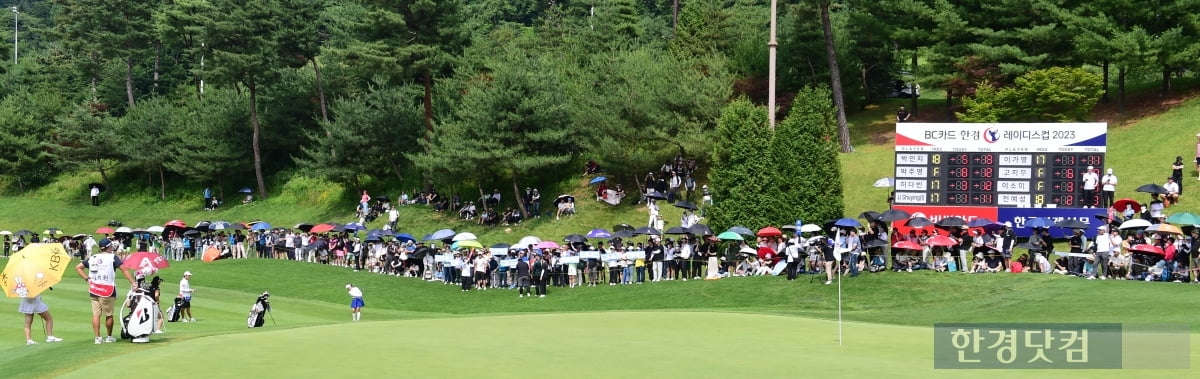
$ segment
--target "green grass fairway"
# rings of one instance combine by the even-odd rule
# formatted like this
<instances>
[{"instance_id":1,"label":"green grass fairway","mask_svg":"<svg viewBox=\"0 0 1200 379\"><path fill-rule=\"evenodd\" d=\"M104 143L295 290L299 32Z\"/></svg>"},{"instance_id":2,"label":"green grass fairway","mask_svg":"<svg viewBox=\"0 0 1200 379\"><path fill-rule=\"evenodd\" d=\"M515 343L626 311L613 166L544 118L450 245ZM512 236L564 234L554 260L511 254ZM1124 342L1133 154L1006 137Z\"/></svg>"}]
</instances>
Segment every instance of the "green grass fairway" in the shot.
<instances>
[{"instance_id":1,"label":"green grass fairway","mask_svg":"<svg viewBox=\"0 0 1200 379\"><path fill-rule=\"evenodd\" d=\"M1002 370L932 370L932 336L929 328L862 323L845 323L845 345L838 346L836 321L757 314L703 312L594 312L586 313L510 315L435 319L349 323L301 328L220 335L166 344L133 355L109 358L62 376L86 378L129 376L115 367L137 368L138 375L153 377L377 377L397 375L409 377L710 377L865 377L883 374L900 377L1080 377L1132 377L1161 374L1182 375L1185 370L1152 371ZM1193 339L1193 362L1198 350ZM512 300L533 302L539 299Z\"/></svg>"}]
</instances>

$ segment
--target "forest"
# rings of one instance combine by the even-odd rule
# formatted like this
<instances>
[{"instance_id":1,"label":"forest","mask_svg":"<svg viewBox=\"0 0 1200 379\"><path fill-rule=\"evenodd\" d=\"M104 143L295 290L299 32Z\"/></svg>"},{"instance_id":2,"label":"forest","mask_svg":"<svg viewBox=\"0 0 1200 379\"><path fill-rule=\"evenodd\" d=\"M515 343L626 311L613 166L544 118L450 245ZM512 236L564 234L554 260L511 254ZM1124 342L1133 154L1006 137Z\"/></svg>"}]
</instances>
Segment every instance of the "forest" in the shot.
<instances>
[{"instance_id":1,"label":"forest","mask_svg":"<svg viewBox=\"0 0 1200 379\"><path fill-rule=\"evenodd\" d=\"M724 110L742 98L759 105L767 102L770 0L25 0L2 2L13 10L12 57L0 65L0 184L6 194L25 193L66 173L94 173L107 187L117 174L152 177L157 195L164 198L174 187L211 185L223 192L254 182L256 196L270 197L272 178L298 175L315 177L358 190L376 182L409 190L433 185L466 188L545 181L579 172L584 161L596 160L610 175L632 180L677 154L708 161L727 136L717 130ZM936 121L1061 121L1081 116L1056 104L1031 113L1047 87L1082 93L1058 102L1073 105L1123 100L1127 81L1157 82L1159 92L1171 93L1173 81L1200 66L1200 2L1189 0L882 0L874 1L778 0L778 87L781 119L793 109L792 98L831 102L844 114L916 84L944 90L945 109L918 109L915 96L909 110ZM842 152L851 151L844 117L837 118ZM804 90L832 87L826 100Z\"/></svg>"}]
</instances>

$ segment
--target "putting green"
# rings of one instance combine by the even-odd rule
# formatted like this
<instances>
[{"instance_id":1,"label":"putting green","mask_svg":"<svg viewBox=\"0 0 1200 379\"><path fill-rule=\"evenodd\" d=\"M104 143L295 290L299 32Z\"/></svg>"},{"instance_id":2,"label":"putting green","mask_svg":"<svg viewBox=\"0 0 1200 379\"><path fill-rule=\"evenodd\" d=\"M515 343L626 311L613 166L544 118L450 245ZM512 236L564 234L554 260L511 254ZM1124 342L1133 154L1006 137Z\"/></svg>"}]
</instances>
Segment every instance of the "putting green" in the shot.
<instances>
[{"instance_id":1,"label":"putting green","mask_svg":"<svg viewBox=\"0 0 1200 379\"><path fill-rule=\"evenodd\" d=\"M845 377L852 376L946 377L981 376L998 377L1078 377L1086 373L1073 370L933 370L931 329L864 323L844 323L844 344L839 347L837 321L757 314L702 312L600 312L582 313L532 314L349 323L281 330L262 329L244 333L211 336L172 343L93 364L63 375L67 377L127 377L132 369L147 377L207 376L216 377L346 377L350 376L467 377L756 377ZM1180 373L1188 370L1137 370L1086 371L1088 378ZM1191 360L1196 361L1195 342Z\"/></svg>"}]
</instances>

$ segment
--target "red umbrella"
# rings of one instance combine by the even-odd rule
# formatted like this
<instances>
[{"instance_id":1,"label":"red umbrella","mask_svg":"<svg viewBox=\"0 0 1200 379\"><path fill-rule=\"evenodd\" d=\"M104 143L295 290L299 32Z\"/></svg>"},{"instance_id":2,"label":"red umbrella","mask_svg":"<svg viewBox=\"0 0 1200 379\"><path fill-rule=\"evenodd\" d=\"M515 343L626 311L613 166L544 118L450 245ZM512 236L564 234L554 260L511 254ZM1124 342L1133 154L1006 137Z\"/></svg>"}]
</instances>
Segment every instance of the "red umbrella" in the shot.
<instances>
[{"instance_id":1,"label":"red umbrella","mask_svg":"<svg viewBox=\"0 0 1200 379\"><path fill-rule=\"evenodd\" d=\"M323 223L312 227L309 232L312 233L323 233L328 232L334 229L337 225L330 223Z\"/></svg>"},{"instance_id":2,"label":"red umbrella","mask_svg":"<svg viewBox=\"0 0 1200 379\"><path fill-rule=\"evenodd\" d=\"M122 267L135 270L140 270L141 268L149 266L155 269L164 269L169 267L169 262L158 254L144 251L132 254L123 261Z\"/></svg>"},{"instance_id":3,"label":"red umbrella","mask_svg":"<svg viewBox=\"0 0 1200 379\"><path fill-rule=\"evenodd\" d=\"M782 236L782 232L778 229L774 227L766 227L761 229L757 232L757 236L762 237L769 237Z\"/></svg>"},{"instance_id":4,"label":"red umbrella","mask_svg":"<svg viewBox=\"0 0 1200 379\"><path fill-rule=\"evenodd\" d=\"M1124 199L1119 199L1113 203L1113 209L1118 213L1124 212L1128 207L1132 206L1135 213L1141 212L1141 205L1137 201L1133 199L1126 198Z\"/></svg>"},{"instance_id":5,"label":"red umbrella","mask_svg":"<svg viewBox=\"0 0 1200 379\"><path fill-rule=\"evenodd\" d=\"M1160 247L1148 244L1138 244L1129 248L1130 251L1140 252L1145 253L1154 254L1162 256L1165 256L1165 252Z\"/></svg>"},{"instance_id":6,"label":"red umbrella","mask_svg":"<svg viewBox=\"0 0 1200 379\"><path fill-rule=\"evenodd\" d=\"M946 236L939 235L929 238L926 242L926 244L932 246L938 246L947 247L954 246L958 245L958 241L950 237Z\"/></svg>"},{"instance_id":7,"label":"red umbrella","mask_svg":"<svg viewBox=\"0 0 1200 379\"><path fill-rule=\"evenodd\" d=\"M217 259L220 255L220 250L215 247L208 247L204 252L201 259L205 262L211 262Z\"/></svg>"},{"instance_id":8,"label":"red umbrella","mask_svg":"<svg viewBox=\"0 0 1200 379\"><path fill-rule=\"evenodd\" d=\"M95 233L100 234L110 234L114 233L114 229L110 227L101 227L97 229Z\"/></svg>"},{"instance_id":9,"label":"red umbrella","mask_svg":"<svg viewBox=\"0 0 1200 379\"><path fill-rule=\"evenodd\" d=\"M776 252L772 249L768 247L764 246L760 246L757 250L757 255L759 259L765 262L771 261L776 257Z\"/></svg>"},{"instance_id":10,"label":"red umbrella","mask_svg":"<svg viewBox=\"0 0 1200 379\"><path fill-rule=\"evenodd\" d=\"M906 241L900 241L892 245L893 248L902 249L918 250L922 250L923 248L919 243L912 241L904 240Z\"/></svg>"}]
</instances>

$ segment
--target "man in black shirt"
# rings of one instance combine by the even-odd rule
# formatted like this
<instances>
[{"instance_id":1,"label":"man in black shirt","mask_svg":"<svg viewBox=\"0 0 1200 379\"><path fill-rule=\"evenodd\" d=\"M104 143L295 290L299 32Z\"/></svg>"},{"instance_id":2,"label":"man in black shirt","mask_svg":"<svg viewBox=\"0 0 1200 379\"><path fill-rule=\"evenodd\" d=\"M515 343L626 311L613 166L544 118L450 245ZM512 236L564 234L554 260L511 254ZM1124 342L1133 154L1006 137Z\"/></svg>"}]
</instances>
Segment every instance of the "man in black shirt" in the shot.
<instances>
[{"instance_id":1,"label":"man in black shirt","mask_svg":"<svg viewBox=\"0 0 1200 379\"><path fill-rule=\"evenodd\" d=\"M902 105L896 113L897 123L905 122L909 121L910 115L905 108Z\"/></svg>"},{"instance_id":2,"label":"man in black shirt","mask_svg":"<svg viewBox=\"0 0 1200 379\"><path fill-rule=\"evenodd\" d=\"M519 297L525 297L527 294L531 296L530 289L530 265L525 257L520 257L516 268L517 276L517 284L519 295Z\"/></svg>"},{"instance_id":3,"label":"man in black shirt","mask_svg":"<svg viewBox=\"0 0 1200 379\"><path fill-rule=\"evenodd\" d=\"M1083 270L1084 262L1084 258L1075 254L1083 254L1083 242L1084 240L1081 229L1074 229L1072 235L1068 240L1071 255L1068 260L1068 271L1073 275L1081 275Z\"/></svg>"},{"instance_id":4,"label":"man in black shirt","mask_svg":"<svg viewBox=\"0 0 1200 379\"><path fill-rule=\"evenodd\" d=\"M545 259L539 255L534 255L533 258L534 262L531 271L532 282L536 294L540 297L545 297L546 291L546 284L548 277L548 268Z\"/></svg>"}]
</instances>

